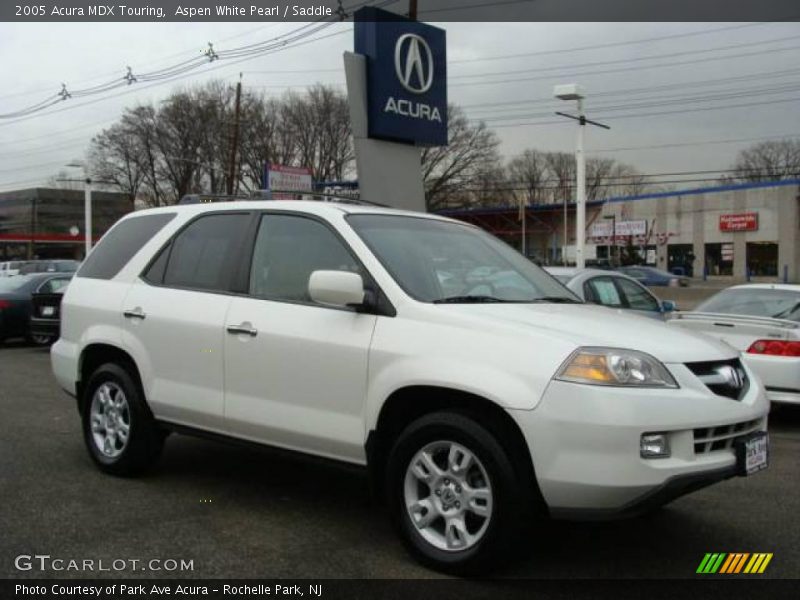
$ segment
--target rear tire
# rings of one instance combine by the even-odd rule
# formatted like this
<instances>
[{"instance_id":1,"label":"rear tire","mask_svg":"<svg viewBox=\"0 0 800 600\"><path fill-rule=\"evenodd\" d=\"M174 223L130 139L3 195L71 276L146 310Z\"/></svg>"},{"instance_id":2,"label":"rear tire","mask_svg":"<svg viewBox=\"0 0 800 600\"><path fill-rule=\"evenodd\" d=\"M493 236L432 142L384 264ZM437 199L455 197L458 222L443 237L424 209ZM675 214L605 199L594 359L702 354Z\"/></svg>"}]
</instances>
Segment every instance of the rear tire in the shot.
<instances>
[{"instance_id":1,"label":"rear tire","mask_svg":"<svg viewBox=\"0 0 800 600\"><path fill-rule=\"evenodd\" d=\"M469 415L449 411L429 414L413 422L400 434L388 457L385 487L391 518L411 554L423 564L437 570L456 575L475 575L489 571L518 548L517 538L527 530L534 514L535 505L524 491L530 487L518 479L509 454L492 432Z\"/></svg>"},{"instance_id":2,"label":"rear tire","mask_svg":"<svg viewBox=\"0 0 800 600\"><path fill-rule=\"evenodd\" d=\"M81 416L85 443L93 461L104 472L120 476L137 475L153 465L161 454L165 437L145 402L140 387L128 371L118 364L108 363L99 367L89 378L83 395Z\"/></svg>"}]
</instances>

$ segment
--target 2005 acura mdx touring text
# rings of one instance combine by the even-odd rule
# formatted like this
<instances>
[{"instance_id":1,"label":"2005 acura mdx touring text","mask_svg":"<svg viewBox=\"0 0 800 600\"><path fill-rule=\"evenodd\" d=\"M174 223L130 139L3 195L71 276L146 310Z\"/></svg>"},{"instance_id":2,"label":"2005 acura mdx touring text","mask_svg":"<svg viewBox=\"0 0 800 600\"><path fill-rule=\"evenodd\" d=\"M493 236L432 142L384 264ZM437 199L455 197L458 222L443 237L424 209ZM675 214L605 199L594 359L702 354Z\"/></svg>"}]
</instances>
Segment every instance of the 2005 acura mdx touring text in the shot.
<instances>
[{"instance_id":1,"label":"2005 acura mdx touring text","mask_svg":"<svg viewBox=\"0 0 800 600\"><path fill-rule=\"evenodd\" d=\"M487 569L521 540L535 546L535 528L544 517L611 517L642 512L704 485L767 467L767 402L761 385L733 348L714 339L604 307L583 304L564 286L505 244L472 225L436 216L341 202L299 201L241 201L177 206L131 213L109 230L83 264L63 298L61 338L52 348L52 367L60 385L77 398L87 450L100 469L115 475L137 474L157 460L168 431L220 435L366 466L409 550L425 564L456 574Z\"/></svg>"}]
</instances>

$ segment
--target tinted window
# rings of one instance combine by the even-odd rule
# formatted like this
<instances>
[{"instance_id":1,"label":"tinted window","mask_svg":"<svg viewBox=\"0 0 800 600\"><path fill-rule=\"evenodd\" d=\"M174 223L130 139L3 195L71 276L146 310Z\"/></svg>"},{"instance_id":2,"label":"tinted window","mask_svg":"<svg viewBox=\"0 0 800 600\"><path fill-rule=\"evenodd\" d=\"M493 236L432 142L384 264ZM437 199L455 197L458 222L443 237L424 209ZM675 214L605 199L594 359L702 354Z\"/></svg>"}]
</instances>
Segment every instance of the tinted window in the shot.
<instances>
[{"instance_id":1,"label":"tinted window","mask_svg":"<svg viewBox=\"0 0 800 600\"><path fill-rule=\"evenodd\" d=\"M617 307L622 307L623 303L618 290L611 277L597 277L590 280L584 284L587 298L591 298L593 302L606 306Z\"/></svg>"},{"instance_id":2,"label":"tinted window","mask_svg":"<svg viewBox=\"0 0 800 600\"><path fill-rule=\"evenodd\" d=\"M659 305L655 298L651 295L637 283L621 278L616 278L617 285L619 286L627 301L629 308L637 310L650 311L660 311Z\"/></svg>"},{"instance_id":3,"label":"tinted window","mask_svg":"<svg viewBox=\"0 0 800 600\"><path fill-rule=\"evenodd\" d=\"M44 293L49 293L62 292L64 288L66 288L70 281L70 279L66 278L56 278L45 281L39 288L37 292Z\"/></svg>"},{"instance_id":4,"label":"tinted window","mask_svg":"<svg viewBox=\"0 0 800 600\"><path fill-rule=\"evenodd\" d=\"M346 247L328 227L312 219L295 216L273 214L262 217L254 250L250 276L250 294L259 297L291 301L312 302L308 292L308 284L311 273L317 270L337 270L362 273L358 264Z\"/></svg>"},{"instance_id":5,"label":"tinted window","mask_svg":"<svg viewBox=\"0 0 800 600\"><path fill-rule=\"evenodd\" d=\"M103 279L111 279L119 272L142 246L146 243L174 217L176 213L161 213L130 218L120 222L104 235L98 244L86 259L77 274L80 277Z\"/></svg>"},{"instance_id":6,"label":"tinted window","mask_svg":"<svg viewBox=\"0 0 800 600\"><path fill-rule=\"evenodd\" d=\"M250 218L250 214L211 214L197 219L177 235L173 241L166 268L163 283L169 286L221 291L230 289L230 283L240 245Z\"/></svg>"},{"instance_id":7,"label":"tinted window","mask_svg":"<svg viewBox=\"0 0 800 600\"><path fill-rule=\"evenodd\" d=\"M144 274L143 277L150 282L159 284L163 283L166 266L171 247L171 243L169 243L160 251L156 259L151 264Z\"/></svg>"}]
</instances>

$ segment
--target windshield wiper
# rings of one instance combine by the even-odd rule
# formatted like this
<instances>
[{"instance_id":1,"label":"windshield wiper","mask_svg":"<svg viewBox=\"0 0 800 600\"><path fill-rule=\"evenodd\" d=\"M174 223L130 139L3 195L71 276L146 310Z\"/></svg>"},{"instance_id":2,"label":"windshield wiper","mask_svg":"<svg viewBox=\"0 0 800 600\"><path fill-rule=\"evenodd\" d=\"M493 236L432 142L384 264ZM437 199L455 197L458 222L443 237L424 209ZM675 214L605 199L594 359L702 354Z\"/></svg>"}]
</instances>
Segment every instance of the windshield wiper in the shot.
<instances>
[{"instance_id":1,"label":"windshield wiper","mask_svg":"<svg viewBox=\"0 0 800 600\"><path fill-rule=\"evenodd\" d=\"M583 302L569 297L559 296L546 296L544 297L540 297L530 301L532 302L537 303L583 303Z\"/></svg>"},{"instance_id":2,"label":"windshield wiper","mask_svg":"<svg viewBox=\"0 0 800 600\"><path fill-rule=\"evenodd\" d=\"M486 295L463 295L459 296L454 296L438 299L433 301L434 304L457 303L496 303L509 302L509 301Z\"/></svg>"}]
</instances>

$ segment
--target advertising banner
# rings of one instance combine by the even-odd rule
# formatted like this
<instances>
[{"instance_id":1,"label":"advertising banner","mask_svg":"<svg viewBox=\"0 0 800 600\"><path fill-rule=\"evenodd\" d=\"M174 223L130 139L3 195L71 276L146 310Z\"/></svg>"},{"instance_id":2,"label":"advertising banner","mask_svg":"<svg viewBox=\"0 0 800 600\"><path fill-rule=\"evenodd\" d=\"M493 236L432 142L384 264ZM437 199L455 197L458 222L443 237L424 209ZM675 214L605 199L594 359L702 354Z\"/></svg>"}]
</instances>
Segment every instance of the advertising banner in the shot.
<instances>
[{"instance_id":1,"label":"advertising banner","mask_svg":"<svg viewBox=\"0 0 800 600\"><path fill-rule=\"evenodd\" d=\"M272 190L313 191L312 173L310 168L304 167L294 167L277 164L265 163L264 170L264 189ZM279 192L272 195L272 199L280 200L283 199L293 199L297 198L298 194L288 194Z\"/></svg>"},{"instance_id":2,"label":"advertising banner","mask_svg":"<svg viewBox=\"0 0 800 600\"><path fill-rule=\"evenodd\" d=\"M756 231L758 228L758 213L755 212L720 214L719 224L720 232Z\"/></svg>"}]
</instances>

